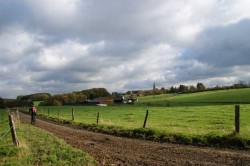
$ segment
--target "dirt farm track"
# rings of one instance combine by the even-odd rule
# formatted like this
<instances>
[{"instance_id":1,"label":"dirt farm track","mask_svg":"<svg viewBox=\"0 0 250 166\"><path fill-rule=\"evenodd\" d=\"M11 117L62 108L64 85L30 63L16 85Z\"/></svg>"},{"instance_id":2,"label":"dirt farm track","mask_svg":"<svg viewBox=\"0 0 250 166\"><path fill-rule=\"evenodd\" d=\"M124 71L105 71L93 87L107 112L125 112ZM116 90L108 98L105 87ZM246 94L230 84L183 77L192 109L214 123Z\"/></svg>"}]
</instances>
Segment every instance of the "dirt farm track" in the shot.
<instances>
[{"instance_id":1,"label":"dirt farm track","mask_svg":"<svg viewBox=\"0 0 250 166\"><path fill-rule=\"evenodd\" d=\"M78 149L85 151L99 161L100 165L143 165L152 166L157 165L161 166L176 165L212 165L216 166L229 165L250 166L250 151L246 151L227 149L219 149L207 147L201 147L164 143L160 143L149 141L125 138L117 137L109 135L81 130L55 124L37 119L36 126L52 133L58 137L65 140L69 144ZM30 117L20 113L20 118L22 122L29 123L30 121Z\"/></svg>"}]
</instances>

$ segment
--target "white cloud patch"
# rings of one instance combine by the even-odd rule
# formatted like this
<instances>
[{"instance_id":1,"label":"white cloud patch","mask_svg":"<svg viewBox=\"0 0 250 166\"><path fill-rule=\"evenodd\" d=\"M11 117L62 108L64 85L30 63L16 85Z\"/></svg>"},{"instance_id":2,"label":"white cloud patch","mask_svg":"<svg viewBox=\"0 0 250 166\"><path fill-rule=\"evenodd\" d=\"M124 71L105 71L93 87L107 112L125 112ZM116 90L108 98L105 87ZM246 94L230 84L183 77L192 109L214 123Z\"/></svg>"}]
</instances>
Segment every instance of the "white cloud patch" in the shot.
<instances>
[{"instance_id":1,"label":"white cloud patch","mask_svg":"<svg viewBox=\"0 0 250 166\"><path fill-rule=\"evenodd\" d=\"M193 84L199 81L208 85L227 84L240 80L250 81L248 72L250 64L249 58L250 38L248 40L250 24L250 12L248 8L250 4L249 0L205 0L201 1L189 0L185 1L177 0L146 0L142 2L138 0L130 1L118 1L110 0L104 1L70 0L42 1L25 0L21 1L0 1L0 85L0 97L14 97L18 95L40 92L61 93L96 87L106 87L110 91L114 91L151 88L154 81L159 86L168 87L172 85L185 84Z\"/></svg>"},{"instance_id":2,"label":"white cloud patch","mask_svg":"<svg viewBox=\"0 0 250 166\"><path fill-rule=\"evenodd\" d=\"M11 63L15 63L19 61L23 58L27 58L27 53L41 46L41 42L40 44L39 41L36 41L40 38L37 36L35 36L27 32L21 28L17 27L11 27L5 30L4 33L0 34L0 46L1 54L0 58L1 62L4 62L4 64Z\"/></svg>"},{"instance_id":3,"label":"white cloud patch","mask_svg":"<svg viewBox=\"0 0 250 166\"><path fill-rule=\"evenodd\" d=\"M70 41L63 41L65 42L49 47L43 48L40 52L39 57L37 61L38 62L38 66L42 67L42 68L50 70L67 68L68 66L72 65L72 62L76 59L80 59L78 58L85 57L88 53L88 45L82 45L76 42Z\"/></svg>"}]
</instances>

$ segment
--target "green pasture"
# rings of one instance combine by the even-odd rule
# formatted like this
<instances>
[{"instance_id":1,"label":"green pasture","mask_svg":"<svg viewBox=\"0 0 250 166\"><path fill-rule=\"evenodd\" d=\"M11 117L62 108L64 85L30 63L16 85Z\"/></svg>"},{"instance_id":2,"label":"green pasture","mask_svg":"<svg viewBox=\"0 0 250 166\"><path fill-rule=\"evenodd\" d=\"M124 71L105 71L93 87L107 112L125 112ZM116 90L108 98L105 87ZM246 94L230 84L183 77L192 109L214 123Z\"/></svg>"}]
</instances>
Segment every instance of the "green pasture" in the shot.
<instances>
[{"instance_id":1,"label":"green pasture","mask_svg":"<svg viewBox=\"0 0 250 166\"><path fill-rule=\"evenodd\" d=\"M5 132L9 130L8 116L5 110L0 110L0 130L1 134L0 145L0 165L11 165L15 166L30 165L97 165L96 161L88 155L80 151L73 148L67 144L62 140L45 131L27 124L18 123L16 118L15 120L16 124L16 133L20 144L19 148L13 145L10 132Z\"/></svg>"},{"instance_id":2,"label":"green pasture","mask_svg":"<svg viewBox=\"0 0 250 166\"><path fill-rule=\"evenodd\" d=\"M79 124L96 131L102 131L106 133L120 133L120 135L124 135L136 137L139 131L140 138L155 138L160 139L168 137L166 140L177 140L181 139L181 142L198 142L208 144L223 144L223 142L229 142L230 146L234 146L234 140L240 141L237 144L243 140L245 141L244 146L250 146L250 103L250 89L247 89L242 89L218 91L205 92L186 94L169 94L152 96L140 97L138 102L133 105L122 104L120 105L111 105L106 107L90 106L63 106L37 107L38 115L42 115L43 117L66 123L75 124ZM235 105L240 103L240 133L235 135ZM149 112L146 128L142 129L147 109ZM97 125L97 115L99 112L99 122ZM74 111L74 121L72 117L72 108Z\"/></svg>"},{"instance_id":3,"label":"green pasture","mask_svg":"<svg viewBox=\"0 0 250 166\"><path fill-rule=\"evenodd\" d=\"M33 101L34 106L39 106L39 104L43 101Z\"/></svg>"},{"instance_id":4,"label":"green pasture","mask_svg":"<svg viewBox=\"0 0 250 166\"><path fill-rule=\"evenodd\" d=\"M97 118L97 114L99 111L99 125L115 126L127 129L134 129L142 127L145 118L146 110L150 110L146 127L155 130L166 133L177 133L187 135L205 135L210 134L219 135L219 136L232 134L234 130L234 105L223 105L203 106L181 107L156 107L124 105L126 106L110 106L106 107L90 106L78 106L42 107L38 108L38 114L42 114L43 109L43 115L66 120L72 120L72 109L74 109L74 121L78 123L91 124L96 124ZM250 126L249 122L250 118L250 105L241 105L240 119L241 117L240 125L241 127L240 136L247 139L250 139ZM48 108L49 110L49 116L48 113Z\"/></svg>"},{"instance_id":5,"label":"green pasture","mask_svg":"<svg viewBox=\"0 0 250 166\"><path fill-rule=\"evenodd\" d=\"M214 105L219 104L219 105L223 104L238 103L249 103L250 105L250 88L247 88L243 89L234 89L226 90L212 91L195 93L181 94L167 94L151 96L141 97L140 96L138 104L154 105L159 106L183 106L188 105L186 106L201 105Z\"/></svg>"}]
</instances>

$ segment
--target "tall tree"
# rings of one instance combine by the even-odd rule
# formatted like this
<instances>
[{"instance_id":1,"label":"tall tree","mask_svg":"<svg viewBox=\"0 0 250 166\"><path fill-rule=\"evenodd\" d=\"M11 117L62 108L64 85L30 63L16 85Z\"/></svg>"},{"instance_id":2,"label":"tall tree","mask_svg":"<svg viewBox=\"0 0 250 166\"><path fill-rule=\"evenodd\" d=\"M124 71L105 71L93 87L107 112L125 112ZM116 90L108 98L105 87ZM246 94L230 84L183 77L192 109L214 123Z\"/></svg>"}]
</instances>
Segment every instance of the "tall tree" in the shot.
<instances>
[{"instance_id":1,"label":"tall tree","mask_svg":"<svg viewBox=\"0 0 250 166\"><path fill-rule=\"evenodd\" d=\"M156 86L155 85L155 81L153 84L153 94L155 97Z\"/></svg>"},{"instance_id":2,"label":"tall tree","mask_svg":"<svg viewBox=\"0 0 250 166\"><path fill-rule=\"evenodd\" d=\"M189 87L189 92L195 92L196 90L196 88L192 85L190 86Z\"/></svg>"},{"instance_id":3,"label":"tall tree","mask_svg":"<svg viewBox=\"0 0 250 166\"><path fill-rule=\"evenodd\" d=\"M187 92L187 88L188 90L187 86L183 85L180 85L179 88L179 92L183 93Z\"/></svg>"},{"instance_id":4,"label":"tall tree","mask_svg":"<svg viewBox=\"0 0 250 166\"><path fill-rule=\"evenodd\" d=\"M197 90L200 91L204 91L206 89L204 85L202 84L204 83L197 83Z\"/></svg>"}]
</instances>

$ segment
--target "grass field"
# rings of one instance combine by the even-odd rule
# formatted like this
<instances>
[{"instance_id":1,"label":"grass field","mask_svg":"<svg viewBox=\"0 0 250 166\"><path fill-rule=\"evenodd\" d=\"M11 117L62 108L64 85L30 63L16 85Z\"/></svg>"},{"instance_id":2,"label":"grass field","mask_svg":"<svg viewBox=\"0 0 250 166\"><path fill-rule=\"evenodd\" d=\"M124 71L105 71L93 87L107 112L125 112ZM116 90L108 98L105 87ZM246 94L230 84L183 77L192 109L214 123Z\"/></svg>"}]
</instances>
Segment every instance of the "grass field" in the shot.
<instances>
[{"instance_id":1,"label":"grass field","mask_svg":"<svg viewBox=\"0 0 250 166\"><path fill-rule=\"evenodd\" d=\"M238 89L236 90L231 90L207 92L188 94L181 94L169 95L171 94L143 97L139 98L139 102L133 105L112 105L107 107L87 106L69 106L47 107L38 107L38 114L43 114L43 117L52 118L55 120L72 122L72 110L74 107L74 123L83 125L84 126L92 126L93 130L104 131L108 133L120 133L125 132L127 136L136 131L143 132L146 130L152 133L146 133L146 135L150 135L157 138L174 135L174 137L179 137L179 135L188 140L185 142L190 142L194 139L203 143L211 137L214 139L220 138L221 140L233 137L234 139L236 137L245 141L245 145L250 146L250 126L249 122L250 118L250 104L240 104L240 134L235 135L234 117L235 103L246 103L250 102L250 89ZM149 110L149 114L146 126L146 129L142 129L145 117L146 110ZM97 126L97 114L99 111L99 123ZM167 140L175 139L177 138L169 138Z\"/></svg>"},{"instance_id":2,"label":"grass field","mask_svg":"<svg viewBox=\"0 0 250 166\"><path fill-rule=\"evenodd\" d=\"M139 98L139 104L155 105L160 106L183 106L206 105L226 104L235 103L249 103L250 105L250 88L247 88L243 89L234 89L228 90L212 91L196 93L182 94L172 94L156 95L155 97L151 96L148 96Z\"/></svg>"},{"instance_id":3,"label":"grass field","mask_svg":"<svg viewBox=\"0 0 250 166\"><path fill-rule=\"evenodd\" d=\"M204 135L212 133L218 135L226 135L231 134L234 130L234 105L225 105L221 106L215 105L217 106L204 106L182 107L148 107L126 106L94 107L96 106L78 106L74 107L75 122L89 124L95 124L97 117L97 111L100 115L99 120L99 124L104 125L113 126L117 126L130 129L140 128L143 126L146 110L149 110L149 114L147 123L146 127L151 129L156 130L167 133L178 133L188 135ZM63 107L43 107L43 114L48 116L48 108L50 109L50 117L54 117L58 118L58 110L60 110L59 119L72 120L72 107L68 106L61 106ZM250 138L250 126L249 122L250 116L250 105L241 105L241 131L240 135L245 138Z\"/></svg>"},{"instance_id":4,"label":"grass field","mask_svg":"<svg viewBox=\"0 0 250 166\"><path fill-rule=\"evenodd\" d=\"M65 142L50 134L44 131L34 127L30 125L20 124L20 126L16 124L17 130L17 136L20 143L20 147L15 147L12 142L11 136L9 132L7 134L3 135L9 128L8 121L8 117L5 110L0 110L0 129L1 133L0 152L0 165L21 165L81 165L97 165L96 161L86 154L69 146Z\"/></svg>"}]
</instances>

